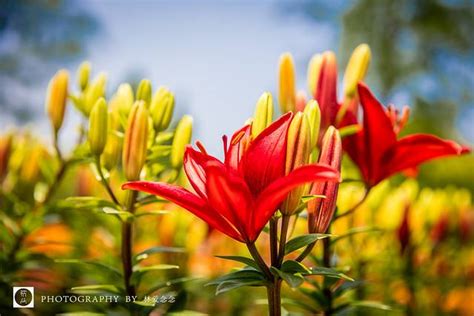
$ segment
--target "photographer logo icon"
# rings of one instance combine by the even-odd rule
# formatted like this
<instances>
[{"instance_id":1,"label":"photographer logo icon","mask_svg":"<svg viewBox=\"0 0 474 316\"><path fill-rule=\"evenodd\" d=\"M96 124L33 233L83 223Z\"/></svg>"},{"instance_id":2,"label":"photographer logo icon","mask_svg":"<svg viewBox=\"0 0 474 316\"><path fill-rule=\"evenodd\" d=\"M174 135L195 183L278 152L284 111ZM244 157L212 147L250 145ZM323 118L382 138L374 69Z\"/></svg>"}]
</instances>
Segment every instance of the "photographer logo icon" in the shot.
<instances>
[{"instance_id":1,"label":"photographer logo icon","mask_svg":"<svg viewBox=\"0 0 474 316\"><path fill-rule=\"evenodd\" d=\"M34 288L32 287L13 287L13 308L33 308L34 306Z\"/></svg>"}]
</instances>

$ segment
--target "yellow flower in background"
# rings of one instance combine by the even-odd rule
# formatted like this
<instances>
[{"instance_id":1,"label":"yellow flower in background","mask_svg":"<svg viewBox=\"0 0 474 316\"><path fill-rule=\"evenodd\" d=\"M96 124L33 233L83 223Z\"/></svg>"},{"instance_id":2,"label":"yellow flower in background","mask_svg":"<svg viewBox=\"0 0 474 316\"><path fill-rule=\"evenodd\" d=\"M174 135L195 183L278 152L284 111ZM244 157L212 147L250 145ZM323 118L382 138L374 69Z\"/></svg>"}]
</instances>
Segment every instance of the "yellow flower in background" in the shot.
<instances>
[{"instance_id":1,"label":"yellow flower in background","mask_svg":"<svg viewBox=\"0 0 474 316\"><path fill-rule=\"evenodd\" d=\"M137 89L136 98L137 101L140 100L144 101L147 108L150 106L152 91L152 87L151 83L148 79L144 79L142 80L141 80Z\"/></svg>"},{"instance_id":2,"label":"yellow flower in background","mask_svg":"<svg viewBox=\"0 0 474 316\"><path fill-rule=\"evenodd\" d=\"M116 167L119 163L122 151L123 137L121 133L119 132L120 128L120 120L119 113L115 112L108 112L108 123L109 129L106 144L103 152L101 156L101 162L104 167L109 171Z\"/></svg>"},{"instance_id":3,"label":"yellow flower in background","mask_svg":"<svg viewBox=\"0 0 474 316\"><path fill-rule=\"evenodd\" d=\"M312 100L307 103L307 104L304 110L304 112L307 116L310 128L310 145L311 149L315 149L319 138L320 125L321 119L321 113L319 107L319 106L316 100Z\"/></svg>"},{"instance_id":4,"label":"yellow flower in background","mask_svg":"<svg viewBox=\"0 0 474 316\"><path fill-rule=\"evenodd\" d=\"M99 98L96 103L92 109L89 118L89 129L88 138L90 147L92 154L96 156L100 156L103 151L107 141L108 129L108 110L106 102L103 98Z\"/></svg>"},{"instance_id":5,"label":"yellow flower in background","mask_svg":"<svg viewBox=\"0 0 474 316\"><path fill-rule=\"evenodd\" d=\"M6 175L8 171L8 164L9 160L12 150L12 141L13 137L10 133L6 135L1 135L0 138L0 183Z\"/></svg>"},{"instance_id":6,"label":"yellow flower in background","mask_svg":"<svg viewBox=\"0 0 474 316\"><path fill-rule=\"evenodd\" d=\"M361 44L355 48L350 58L347 66L344 77L344 96L351 98L356 95L357 89L357 83L365 78L370 61L371 57L371 52L369 46L366 44Z\"/></svg>"},{"instance_id":7,"label":"yellow flower in background","mask_svg":"<svg viewBox=\"0 0 474 316\"><path fill-rule=\"evenodd\" d=\"M175 102L173 93L171 93L168 89L164 87L160 87L153 97L151 101L150 110L150 114L152 118L154 128L156 133L166 130L169 126L173 115L174 106Z\"/></svg>"},{"instance_id":8,"label":"yellow flower in background","mask_svg":"<svg viewBox=\"0 0 474 316\"><path fill-rule=\"evenodd\" d=\"M172 144L170 159L171 166L175 168L180 168L183 162L183 159L186 146L190 143L192 135L192 131L193 121L192 117L188 115L184 115L179 122L176 128L175 133Z\"/></svg>"},{"instance_id":9,"label":"yellow flower in background","mask_svg":"<svg viewBox=\"0 0 474 316\"><path fill-rule=\"evenodd\" d=\"M84 61L79 67L77 71L77 79L79 87L81 91L85 91L89 83L89 79L91 70L91 65L88 61Z\"/></svg>"},{"instance_id":10,"label":"yellow flower in background","mask_svg":"<svg viewBox=\"0 0 474 316\"><path fill-rule=\"evenodd\" d=\"M67 100L68 94L68 89L69 73L64 69L57 72L51 80L49 84L48 89L46 100L46 110L55 133L61 128L63 122Z\"/></svg>"},{"instance_id":11,"label":"yellow flower in background","mask_svg":"<svg viewBox=\"0 0 474 316\"><path fill-rule=\"evenodd\" d=\"M120 84L116 92L113 96L110 101L110 107L113 112L118 112L122 117L127 118L133 105L134 101L134 97L133 90L130 84L126 83L122 83L124 84Z\"/></svg>"},{"instance_id":12,"label":"yellow flower in background","mask_svg":"<svg viewBox=\"0 0 474 316\"><path fill-rule=\"evenodd\" d=\"M253 138L257 137L260 132L262 131L272 123L273 119L273 100L272 95L268 92L264 92L261 96L257 102L255 109L254 116L252 122L252 130L251 128Z\"/></svg>"},{"instance_id":13,"label":"yellow flower in background","mask_svg":"<svg viewBox=\"0 0 474 316\"><path fill-rule=\"evenodd\" d=\"M107 77L105 73L100 73L96 78L93 83L89 85L84 93L85 93L84 98L85 96L83 107L83 113L87 116L89 116L90 112L98 99L105 96L105 90L107 81Z\"/></svg>"},{"instance_id":14,"label":"yellow flower in background","mask_svg":"<svg viewBox=\"0 0 474 316\"><path fill-rule=\"evenodd\" d=\"M314 97L316 92L319 76L320 71L323 59L321 54L316 54L314 55L313 55L308 65L307 72L307 80L308 90L310 93L311 97L315 98Z\"/></svg>"}]
</instances>

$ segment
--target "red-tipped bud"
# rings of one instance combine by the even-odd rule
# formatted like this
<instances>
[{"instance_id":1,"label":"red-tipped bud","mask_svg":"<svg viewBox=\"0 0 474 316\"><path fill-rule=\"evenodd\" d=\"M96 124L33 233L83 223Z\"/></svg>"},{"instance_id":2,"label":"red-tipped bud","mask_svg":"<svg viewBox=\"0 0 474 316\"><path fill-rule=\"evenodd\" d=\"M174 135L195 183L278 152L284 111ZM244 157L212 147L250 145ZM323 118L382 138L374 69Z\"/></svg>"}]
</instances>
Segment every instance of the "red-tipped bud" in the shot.
<instances>
[{"instance_id":1,"label":"red-tipped bud","mask_svg":"<svg viewBox=\"0 0 474 316\"><path fill-rule=\"evenodd\" d=\"M406 252L410 244L411 237L410 226L409 216L410 214L410 208L408 205L405 209L403 217L399 227L397 231L397 237L400 244L400 251L402 255Z\"/></svg>"},{"instance_id":2,"label":"red-tipped bud","mask_svg":"<svg viewBox=\"0 0 474 316\"><path fill-rule=\"evenodd\" d=\"M303 112L305 108L307 102L307 98L306 94L303 90L299 90L297 93L296 98L296 111L298 111Z\"/></svg>"},{"instance_id":3,"label":"red-tipped bud","mask_svg":"<svg viewBox=\"0 0 474 316\"><path fill-rule=\"evenodd\" d=\"M333 217L335 211L339 185L339 182L314 182L310 191L310 195L324 195L326 198L318 198L311 200L308 204L308 229L310 233L325 233L327 230ZM332 126L330 126L323 137L321 151L318 162L322 164L326 164L339 171L341 170L342 148L341 139L338 130Z\"/></svg>"}]
</instances>

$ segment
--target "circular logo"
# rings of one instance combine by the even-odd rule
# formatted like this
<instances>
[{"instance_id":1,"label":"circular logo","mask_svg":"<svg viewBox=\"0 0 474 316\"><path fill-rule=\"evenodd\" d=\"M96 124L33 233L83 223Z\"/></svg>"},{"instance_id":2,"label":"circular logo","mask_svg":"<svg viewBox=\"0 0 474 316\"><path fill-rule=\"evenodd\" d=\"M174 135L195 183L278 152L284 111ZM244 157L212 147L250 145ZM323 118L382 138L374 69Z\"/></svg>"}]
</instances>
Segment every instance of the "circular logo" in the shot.
<instances>
[{"instance_id":1,"label":"circular logo","mask_svg":"<svg viewBox=\"0 0 474 316\"><path fill-rule=\"evenodd\" d=\"M33 296L30 290L25 288L20 288L15 294L15 301L18 305L25 306L29 305L32 301L33 300Z\"/></svg>"}]
</instances>

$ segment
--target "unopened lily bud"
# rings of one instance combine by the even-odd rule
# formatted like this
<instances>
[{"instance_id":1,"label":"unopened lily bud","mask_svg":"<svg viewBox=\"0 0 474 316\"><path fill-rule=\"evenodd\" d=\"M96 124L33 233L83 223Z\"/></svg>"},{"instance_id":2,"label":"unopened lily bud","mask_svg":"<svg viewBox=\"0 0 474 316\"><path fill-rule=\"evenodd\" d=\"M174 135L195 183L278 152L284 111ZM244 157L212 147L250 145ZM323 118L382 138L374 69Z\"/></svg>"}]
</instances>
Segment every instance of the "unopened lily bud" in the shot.
<instances>
[{"instance_id":1,"label":"unopened lily bud","mask_svg":"<svg viewBox=\"0 0 474 316\"><path fill-rule=\"evenodd\" d=\"M148 137L148 129L149 115L144 101L136 101L133 106L129 116L124 140L122 155L122 163L125 176L128 181L138 180L142 169L145 163Z\"/></svg>"},{"instance_id":2,"label":"unopened lily bud","mask_svg":"<svg viewBox=\"0 0 474 316\"><path fill-rule=\"evenodd\" d=\"M319 136L321 117L321 112L318 104L316 100L312 100L307 103L307 104L304 110L304 112L306 115L308 119L310 127L311 141L311 149L315 148L317 144Z\"/></svg>"},{"instance_id":3,"label":"unopened lily bud","mask_svg":"<svg viewBox=\"0 0 474 316\"><path fill-rule=\"evenodd\" d=\"M79 67L77 73L77 80L81 91L84 91L88 85L91 69L91 65L88 61L84 61Z\"/></svg>"},{"instance_id":4,"label":"unopened lily bud","mask_svg":"<svg viewBox=\"0 0 474 316\"><path fill-rule=\"evenodd\" d=\"M89 118L89 130L88 137L91 153L96 156L100 156L102 153L106 144L108 132L108 111L106 102L103 98L99 98L96 103L92 109Z\"/></svg>"},{"instance_id":5,"label":"unopened lily bud","mask_svg":"<svg viewBox=\"0 0 474 316\"><path fill-rule=\"evenodd\" d=\"M262 131L272 123L273 117L273 100L272 95L268 92L264 92L261 96L257 102L255 110L254 117L252 121L252 134L253 138L257 137Z\"/></svg>"},{"instance_id":6,"label":"unopened lily bud","mask_svg":"<svg viewBox=\"0 0 474 316\"><path fill-rule=\"evenodd\" d=\"M149 107L151 100L152 90L152 86L150 81L146 79L142 79L137 89L136 98L138 100L143 100L145 103L147 107Z\"/></svg>"},{"instance_id":7,"label":"unopened lily bud","mask_svg":"<svg viewBox=\"0 0 474 316\"><path fill-rule=\"evenodd\" d=\"M303 90L299 90L296 95L296 103L295 110L298 111L303 112L307 103L307 98L306 94Z\"/></svg>"},{"instance_id":8,"label":"unopened lily bud","mask_svg":"<svg viewBox=\"0 0 474 316\"><path fill-rule=\"evenodd\" d=\"M344 95L347 97L352 97L356 94L357 90L357 83L363 80L367 72L371 57L371 52L369 46L366 44L361 44L355 48L350 58L345 72L344 79Z\"/></svg>"},{"instance_id":9,"label":"unopened lily bud","mask_svg":"<svg viewBox=\"0 0 474 316\"><path fill-rule=\"evenodd\" d=\"M154 128L156 132L160 132L168 128L172 118L174 107L174 95L169 90L164 87L160 87L153 97L151 103L150 107L150 111L153 123Z\"/></svg>"},{"instance_id":10,"label":"unopened lily bud","mask_svg":"<svg viewBox=\"0 0 474 316\"><path fill-rule=\"evenodd\" d=\"M397 230L397 236L400 246L400 252L402 255L406 252L409 247L411 242L411 238L410 221L409 219L410 215L410 206L407 205L405 208L401 223Z\"/></svg>"},{"instance_id":11,"label":"unopened lily bud","mask_svg":"<svg viewBox=\"0 0 474 316\"><path fill-rule=\"evenodd\" d=\"M110 101L110 107L112 111L117 112L121 115L126 118L129 114L134 102L133 88L127 83L123 83L125 84L120 84L116 92Z\"/></svg>"},{"instance_id":12,"label":"unopened lily bud","mask_svg":"<svg viewBox=\"0 0 474 316\"><path fill-rule=\"evenodd\" d=\"M34 144L32 147L28 148L27 147L21 167L20 176L21 180L27 183L35 183L40 175L40 166L39 162L43 159L43 156L45 152L43 148L40 144Z\"/></svg>"},{"instance_id":13,"label":"unopened lily bud","mask_svg":"<svg viewBox=\"0 0 474 316\"><path fill-rule=\"evenodd\" d=\"M8 162L10 157L12 146L12 135L8 134L9 135L1 136L0 139L0 181L6 176L8 169Z\"/></svg>"},{"instance_id":14,"label":"unopened lily bud","mask_svg":"<svg viewBox=\"0 0 474 316\"><path fill-rule=\"evenodd\" d=\"M314 182L310 191L310 195L322 195L326 198L316 198L308 202L308 229L310 233L325 233L327 230L333 217L335 211L339 185L339 182L332 182L326 181L328 182ZM332 126L330 126L323 137L321 151L318 161L318 163L328 165L340 172L341 168L342 150L341 138L337 129Z\"/></svg>"},{"instance_id":15,"label":"unopened lily bud","mask_svg":"<svg viewBox=\"0 0 474 316\"><path fill-rule=\"evenodd\" d=\"M307 77L308 91L309 91L311 96L315 95L318 83L319 75L322 63L322 55L320 54L317 54L313 55L308 65L307 73Z\"/></svg>"},{"instance_id":16,"label":"unopened lily bud","mask_svg":"<svg viewBox=\"0 0 474 316\"><path fill-rule=\"evenodd\" d=\"M303 112L297 112L293 118L288 129L287 140L286 162L285 165L285 174L289 173L295 169L304 165L308 164L309 158L311 152L310 143L310 128L308 120L306 116ZM283 214L290 215L297 211L302 197L307 190L307 186L300 186L289 193L287 197L282 204L280 209Z\"/></svg>"},{"instance_id":17,"label":"unopened lily bud","mask_svg":"<svg viewBox=\"0 0 474 316\"><path fill-rule=\"evenodd\" d=\"M280 57L279 68L279 96L278 100L280 108L282 113L284 113L295 110L296 99L295 72L295 68L292 56L290 53L285 53Z\"/></svg>"},{"instance_id":18,"label":"unopened lily bud","mask_svg":"<svg viewBox=\"0 0 474 316\"><path fill-rule=\"evenodd\" d=\"M87 116L89 115L93 107L96 103L99 98L104 97L105 93L106 83L107 79L106 74L102 73L97 76L97 77L91 85L89 85L85 93L85 98L84 111Z\"/></svg>"},{"instance_id":19,"label":"unopened lily bud","mask_svg":"<svg viewBox=\"0 0 474 316\"><path fill-rule=\"evenodd\" d=\"M184 115L179 122L176 128L175 133L172 144L170 159L171 167L178 168L182 166L186 145L190 143L192 135L192 129L193 121L192 117L188 115Z\"/></svg>"},{"instance_id":20,"label":"unopened lily bud","mask_svg":"<svg viewBox=\"0 0 474 316\"><path fill-rule=\"evenodd\" d=\"M109 130L106 144L103 152L101 156L101 162L104 167L108 170L112 169L118 165L122 151L122 137L117 133L120 128L120 120L118 116L119 114L115 112L109 112L108 117L108 122Z\"/></svg>"},{"instance_id":21,"label":"unopened lily bud","mask_svg":"<svg viewBox=\"0 0 474 316\"><path fill-rule=\"evenodd\" d=\"M51 80L48 87L48 92L46 100L46 110L52 125L56 134L61 126L63 121L65 110L68 94L68 85L69 75L66 70L59 70Z\"/></svg>"}]
</instances>

